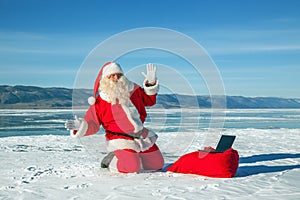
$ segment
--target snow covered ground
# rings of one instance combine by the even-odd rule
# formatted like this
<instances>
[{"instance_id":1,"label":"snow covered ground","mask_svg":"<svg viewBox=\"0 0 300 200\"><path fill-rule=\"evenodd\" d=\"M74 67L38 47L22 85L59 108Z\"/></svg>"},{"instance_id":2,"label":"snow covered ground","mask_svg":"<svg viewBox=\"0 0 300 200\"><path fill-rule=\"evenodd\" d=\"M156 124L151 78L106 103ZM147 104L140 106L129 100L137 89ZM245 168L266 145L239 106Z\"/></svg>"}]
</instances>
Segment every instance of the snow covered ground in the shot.
<instances>
[{"instance_id":1,"label":"snow covered ground","mask_svg":"<svg viewBox=\"0 0 300 200\"><path fill-rule=\"evenodd\" d=\"M100 169L100 162L106 153L103 135L90 136L79 140L61 135L26 136L18 137L0 137L0 158L1 162L0 179L0 199L114 199L160 199L164 200L171 199L272 199L300 199L300 148L299 144L300 138L300 129L261 129L249 128L241 129L231 128L223 130L223 134L232 134L237 136L233 148L239 151L240 159L239 169L235 177L230 179L211 178L195 175L166 172L146 172L130 174L113 174L104 169ZM166 164L176 161L180 155L196 150L203 144L204 139L208 137L205 129L195 133L189 133L161 132L157 143L163 152Z\"/></svg>"}]
</instances>

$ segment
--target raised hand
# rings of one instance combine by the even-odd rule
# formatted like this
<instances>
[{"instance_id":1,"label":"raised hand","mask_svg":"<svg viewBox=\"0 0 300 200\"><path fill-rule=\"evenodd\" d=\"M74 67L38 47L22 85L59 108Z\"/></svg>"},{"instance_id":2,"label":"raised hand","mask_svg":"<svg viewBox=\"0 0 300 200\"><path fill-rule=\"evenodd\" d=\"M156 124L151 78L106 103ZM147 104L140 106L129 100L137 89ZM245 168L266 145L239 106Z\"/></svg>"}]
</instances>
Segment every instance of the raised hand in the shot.
<instances>
[{"instance_id":1,"label":"raised hand","mask_svg":"<svg viewBox=\"0 0 300 200\"><path fill-rule=\"evenodd\" d=\"M153 84L153 86L156 82L156 67L152 64L147 64L147 73L146 75L143 71L142 74L148 82L149 84Z\"/></svg>"}]
</instances>

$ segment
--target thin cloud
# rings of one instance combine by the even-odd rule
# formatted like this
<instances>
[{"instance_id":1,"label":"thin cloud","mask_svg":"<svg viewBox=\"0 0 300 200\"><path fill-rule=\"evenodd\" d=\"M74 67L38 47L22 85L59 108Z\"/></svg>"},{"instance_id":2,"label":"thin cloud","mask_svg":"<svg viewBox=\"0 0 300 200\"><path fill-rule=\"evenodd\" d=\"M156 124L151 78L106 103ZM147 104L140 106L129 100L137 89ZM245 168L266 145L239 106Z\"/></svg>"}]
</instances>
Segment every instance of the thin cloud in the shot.
<instances>
[{"instance_id":1,"label":"thin cloud","mask_svg":"<svg viewBox=\"0 0 300 200\"><path fill-rule=\"evenodd\" d=\"M14 55L27 54L33 56L37 54L51 55L66 56L74 55L75 56L84 55L88 54L91 49L96 45L97 38L94 36L85 36L81 37L77 36L71 36L67 34L42 34L26 32L14 32L0 31L0 43L1 41L0 54L3 55Z\"/></svg>"},{"instance_id":2,"label":"thin cloud","mask_svg":"<svg viewBox=\"0 0 300 200\"><path fill-rule=\"evenodd\" d=\"M195 37L197 41L203 41L202 45L206 48L209 53L213 55L245 54L246 53L258 53L271 51L275 52L296 51L300 51L300 29L293 29L295 28L287 29L249 29L234 28L230 29L214 29L198 32L194 31L190 34Z\"/></svg>"}]
</instances>

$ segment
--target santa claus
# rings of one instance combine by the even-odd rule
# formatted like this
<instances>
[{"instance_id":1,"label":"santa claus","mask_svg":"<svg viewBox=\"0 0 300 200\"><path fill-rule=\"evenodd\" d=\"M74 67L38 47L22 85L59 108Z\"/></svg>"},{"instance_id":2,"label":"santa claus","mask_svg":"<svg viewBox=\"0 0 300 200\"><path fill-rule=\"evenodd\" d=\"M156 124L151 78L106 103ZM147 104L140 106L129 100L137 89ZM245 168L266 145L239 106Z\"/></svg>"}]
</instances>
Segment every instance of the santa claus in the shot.
<instances>
[{"instance_id":1,"label":"santa claus","mask_svg":"<svg viewBox=\"0 0 300 200\"><path fill-rule=\"evenodd\" d=\"M156 78L156 67L151 64L147 64L147 74L143 73L145 77L143 84L143 88L130 81L125 77L120 65L114 62L107 62L101 69L95 81L94 88L94 96L89 98L89 102L90 106L83 119L75 116L75 120L68 120L64 126L69 130L72 137L79 138L97 133L102 125L106 132L106 143L109 154L102 160L101 167L110 169L110 171L127 173L138 172L142 169L149 170L157 170L163 168L164 162L161 152L155 143L157 139L157 135L151 130L144 127L143 124L147 116L146 110L145 106L153 106L156 102L157 93L159 89L158 82Z\"/></svg>"}]
</instances>

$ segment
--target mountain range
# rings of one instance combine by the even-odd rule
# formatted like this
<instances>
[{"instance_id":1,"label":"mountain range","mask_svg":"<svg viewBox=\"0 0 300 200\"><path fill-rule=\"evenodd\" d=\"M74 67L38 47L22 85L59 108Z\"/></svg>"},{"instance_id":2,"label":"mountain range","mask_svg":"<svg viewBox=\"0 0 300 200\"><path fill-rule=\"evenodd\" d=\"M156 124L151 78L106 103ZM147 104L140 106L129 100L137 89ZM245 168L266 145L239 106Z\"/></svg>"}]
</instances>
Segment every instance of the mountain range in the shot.
<instances>
[{"instance_id":1,"label":"mountain range","mask_svg":"<svg viewBox=\"0 0 300 200\"><path fill-rule=\"evenodd\" d=\"M94 92L90 89L79 89L59 88L55 87L45 88L33 86L26 86L18 85L16 86L0 85L0 109L30 109L53 108L70 108L75 105L78 107L84 107L88 106L87 100ZM230 109L250 109L291 108L300 108L300 99L298 98L261 97L228 96L226 97L226 106ZM159 94L157 100L157 107L170 108L211 108L212 104L212 98L207 95L200 95L196 96L176 94ZM218 101L222 97L214 96L214 108L218 107Z\"/></svg>"}]
</instances>

